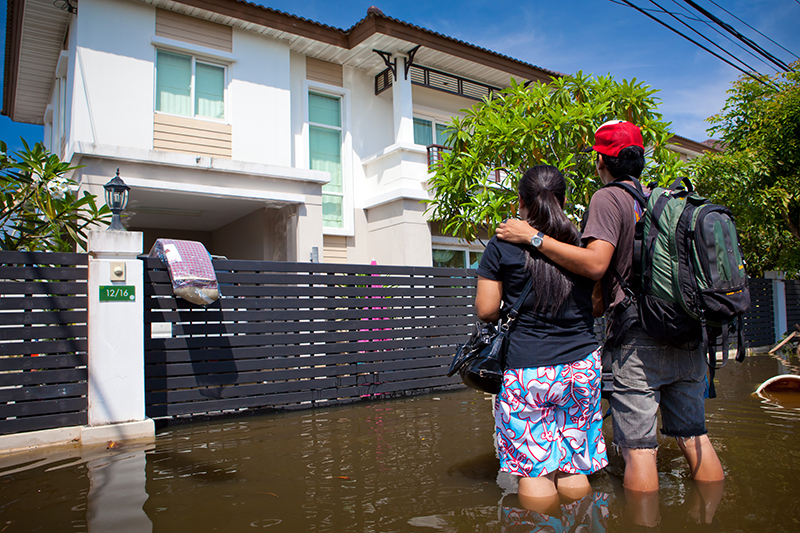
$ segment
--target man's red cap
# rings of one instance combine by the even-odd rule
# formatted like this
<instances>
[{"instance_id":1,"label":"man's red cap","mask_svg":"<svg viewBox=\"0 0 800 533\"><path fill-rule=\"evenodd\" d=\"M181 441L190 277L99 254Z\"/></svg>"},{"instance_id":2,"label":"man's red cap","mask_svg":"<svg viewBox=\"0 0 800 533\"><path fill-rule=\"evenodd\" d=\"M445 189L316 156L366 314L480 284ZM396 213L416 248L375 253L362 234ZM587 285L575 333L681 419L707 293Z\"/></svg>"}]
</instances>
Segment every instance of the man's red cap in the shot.
<instances>
[{"instance_id":1,"label":"man's red cap","mask_svg":"<svg viewBox=\"0 0 800 533\"><path fill-rule=\"evenodd\" d=\"M622 149L631 146L637 146L644 149L642 135L639 127L627 121L615 120L604 123L599 127L595 134L595 142L593 150L604 155L613 157L617 157Z\"/></svg>"}]
</instances>

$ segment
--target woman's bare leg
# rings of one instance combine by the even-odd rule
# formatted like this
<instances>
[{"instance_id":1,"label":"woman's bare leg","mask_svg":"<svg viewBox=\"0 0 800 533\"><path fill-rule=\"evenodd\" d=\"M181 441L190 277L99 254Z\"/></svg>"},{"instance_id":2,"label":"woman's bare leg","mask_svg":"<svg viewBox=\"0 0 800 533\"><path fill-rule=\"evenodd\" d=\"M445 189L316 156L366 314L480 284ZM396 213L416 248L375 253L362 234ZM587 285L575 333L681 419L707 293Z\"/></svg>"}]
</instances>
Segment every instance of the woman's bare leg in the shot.
<instances>
[{"instance_id":1,"label":"woman's bare leg","mask_svg":"<svg viewBox=\"0 0 800 533\"><path fill-rule=\"evenodd\" d=\"M553 515L558 508L559 504L559 494L554 481L555 473L552 473L545 476L537 477L521 477L519 480L519 489L518 494L520 502L526 509L532 510L544 514Z\"/></svg>"},{"instance_id":2,"label":"woman's bare leg","mask_svg":"<svg viewBox=\"0 0 800 533\"><path fill-rule=\"evenodd\" d=\"M569 474L562 472L558 472L555 477L555 485L560 496L564 499L572 501L579 500L592 492L592 488L586 475L582 474Z\"/></svg>"}]
</instances>

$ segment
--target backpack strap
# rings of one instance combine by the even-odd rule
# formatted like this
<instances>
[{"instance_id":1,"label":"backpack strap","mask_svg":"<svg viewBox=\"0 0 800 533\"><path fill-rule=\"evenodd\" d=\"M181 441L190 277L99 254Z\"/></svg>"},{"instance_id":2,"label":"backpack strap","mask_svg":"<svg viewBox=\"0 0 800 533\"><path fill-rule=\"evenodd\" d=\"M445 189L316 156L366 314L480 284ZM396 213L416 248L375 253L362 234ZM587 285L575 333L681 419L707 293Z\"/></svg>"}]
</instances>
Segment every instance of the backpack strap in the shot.
<instances>
[{"instance_id":1,"label":"backpack strap","mask_svg":"<svg viewBox=\"0 0 800 533\"><path fill-rule=\"evenodd\" d=\"M624 190L633 197L634 201L638 203L643 215L647 207L647 201L641 183L635 177L624 175L607 184L606 187L616 187ZM640 274L639 270L642 264L642 248L644 241L642 234L642 218L636 222L634 237L634 244L632 260L632 264L635 274ZM636 290L627 283L616 269L612 267L612 272L622 287L623 291L631 294ZM638 280L638 275L634 275L634 280ZM634 184L627 183L629 181Z\"/></svg>"},{"instance_id":2,"label":"backpack strap","mask_svg":"<svg viewBox=\"0 0 800 533\"><path fill-rule=\"evenodd\" d=\"M737 341L737 350L736 361L740 363L744 360L746 352L745 345L743 316L741 314L737 319L738 338Z\"/></svg>"},{"instance_id":3,"label":"backpack strap","mask_svg":"<svg viewBox=\"0 0 800 533\"><path fill-rule=\"evenodd\" d=\"M643 211L646 209L647 203L641 183L635 177L624 175L605 185L605 187L615 187L624 189L629 193L640 206ZM632 181L633 185L625 182Z\"/></svg>"},{"instance_id":4,"label":"backpack strap","mask_svg":"<svg viewBox=\"0 0 800 533\"><path fill-rule=\"evenodd\" d=\"M689 178L687 177L677 177L668 189L675 190L680 188L684 188L690 193L694 191L694 188ZM685 187L682 187L682 184L685 184Z\"/></svg>"}]
</instances>

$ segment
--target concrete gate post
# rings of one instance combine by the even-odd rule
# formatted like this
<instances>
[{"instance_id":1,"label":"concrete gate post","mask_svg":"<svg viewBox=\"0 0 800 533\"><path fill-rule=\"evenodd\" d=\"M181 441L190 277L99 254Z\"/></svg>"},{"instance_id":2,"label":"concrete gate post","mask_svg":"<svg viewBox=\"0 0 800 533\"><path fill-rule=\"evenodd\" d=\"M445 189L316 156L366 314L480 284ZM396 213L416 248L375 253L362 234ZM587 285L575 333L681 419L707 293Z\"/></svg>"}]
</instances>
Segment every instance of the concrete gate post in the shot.
<instances>
[{"instance_id":1,"label":"concrete gate post","mask_svg":"<svg viewBox=\"0 0 800 533\"><path fill-rule=\"evenodd\" d=\"M89 376L88 399L88 427L83 430L81 438L83 444L124 440L154 438L155 433L153 421L145 417L144 384L143 263L136 257L142 253L144 235L140 232L99 230L90 232L88 238L89 265L88 312L88 356Z\"/></svg>"},{"instance_id":2,"label":"concrete gate post","mask_svg":"<svg viewBox=\"0 0 800 533\"><path fill-rule=\"evenodd\" d=\"M784 282L786 273L782 271L768 271L764 273L765 279L770 279L772 284L775 336L775 343L779 343L788 329L787 318L787 310L785 284Z\"/></svg>"}]
</instances>

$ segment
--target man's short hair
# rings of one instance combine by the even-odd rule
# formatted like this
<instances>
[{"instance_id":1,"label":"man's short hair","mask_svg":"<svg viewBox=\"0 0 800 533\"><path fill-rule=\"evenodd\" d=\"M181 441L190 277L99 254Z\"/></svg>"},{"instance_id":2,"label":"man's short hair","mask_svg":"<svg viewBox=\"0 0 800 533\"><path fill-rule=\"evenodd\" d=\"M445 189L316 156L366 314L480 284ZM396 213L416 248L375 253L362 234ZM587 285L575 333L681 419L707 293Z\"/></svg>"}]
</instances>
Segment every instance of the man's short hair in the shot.
<instances>
[{"instance_id":1,"label":"man's short hair","mask_svg":"<svg viewBox=\"0 0 800 533\"><path fill-rule=\"evenodd\" d=\"M620 150L617 157L602 155L606 167L612 177L617 178L621 176L628 175L636 178L640 177L645 165L644 148L637 146L629 146Z\"/></svg>"}]
</instances>

